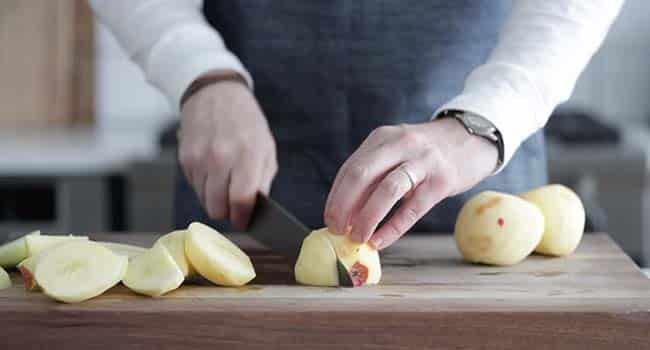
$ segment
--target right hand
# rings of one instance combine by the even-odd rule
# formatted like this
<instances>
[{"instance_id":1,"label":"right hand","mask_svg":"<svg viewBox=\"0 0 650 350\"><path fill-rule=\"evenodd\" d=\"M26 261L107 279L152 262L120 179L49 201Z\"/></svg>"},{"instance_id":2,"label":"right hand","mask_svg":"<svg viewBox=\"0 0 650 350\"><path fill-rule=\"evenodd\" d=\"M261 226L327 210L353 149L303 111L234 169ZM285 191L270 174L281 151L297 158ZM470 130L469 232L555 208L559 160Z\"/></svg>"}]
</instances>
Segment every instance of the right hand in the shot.
<instances>
[{"instance_id":1,"label":"right hand","mask_svg":"<svg viewBox=\"0 0 650 350\"><path fill-rule=\"evenodd\" d=\"M229 219L236 229L242 230L246 228L258 191L267 194L278 168L275 142L265 117L253 94L244 84L233 81L220 81L202 88L187 99L182 108L181 127L179 131L179 159L186 177L196 192L209 217L216 220Z\"/></svg>"}]
</instances>

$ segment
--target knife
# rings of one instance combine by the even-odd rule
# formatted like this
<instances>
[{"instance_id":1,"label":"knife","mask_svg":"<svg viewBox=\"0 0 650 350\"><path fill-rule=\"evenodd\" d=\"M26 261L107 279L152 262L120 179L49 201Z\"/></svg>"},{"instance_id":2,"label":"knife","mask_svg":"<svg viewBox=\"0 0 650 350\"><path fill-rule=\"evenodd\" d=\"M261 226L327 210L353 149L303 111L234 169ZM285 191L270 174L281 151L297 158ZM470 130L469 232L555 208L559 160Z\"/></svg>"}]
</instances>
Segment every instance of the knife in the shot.
<instances>
[{"instance_id":1,"label":"knife","mask_svg":"<svg viewBox=\"0 0 650 350\"><path fill-rule=\"evenodd\" d=\"M249 226L247 231L252 237L265 245L273 251L280 253L289 258L292 264L296 261L304 239L310 232L309 228L301 222L280 204L268 196L258 192L255 206L251 215ZM346 268L337 257L337 270L339 278L339 284L343 286L353 287L353 284Z\"/></svg>"}]
</instances>

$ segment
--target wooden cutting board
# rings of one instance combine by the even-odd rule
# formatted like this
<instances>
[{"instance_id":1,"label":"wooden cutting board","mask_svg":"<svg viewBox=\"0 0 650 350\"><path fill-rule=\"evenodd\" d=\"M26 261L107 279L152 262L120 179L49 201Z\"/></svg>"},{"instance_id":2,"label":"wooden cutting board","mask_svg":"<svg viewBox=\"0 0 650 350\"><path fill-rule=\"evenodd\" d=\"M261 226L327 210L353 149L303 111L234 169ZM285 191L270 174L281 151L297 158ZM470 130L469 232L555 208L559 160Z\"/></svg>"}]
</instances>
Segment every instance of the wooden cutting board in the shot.
<instances>
[{"instance_id":1,"label":"wooden cutting board","mask_svg":"<svg viewBox=\"0 0 650 350\"><path fill-rule=\"evenodd\" d=\"M14 287L0 292L0 348L45 348L118 349L150 347L157 349L191 347L197 349L414 349L437 348L496 348L500 349L569 348L610 349L614 347L635 348L650 348L650 282L606 234L587 235L576 253L568 258L531 257L521 264L511 267L491 267L467 264L462 261L451 237L431 235L406 237L382 255L384 273L381 285L354 289L293 286L291 268L282 258L270 253L254 241L239 236L236 240L252 257L259 276L252 285L240 288L227 288L199 285L186 285L162 298L155 299L135 295L122 286L117 286L102 296L84 303L69 305L57 303L38 293L26 292L18 275L14 273ZM156 237L152 235L132 234L96 235L96 239L149 245Z\"/></svg>"}]
</instances>

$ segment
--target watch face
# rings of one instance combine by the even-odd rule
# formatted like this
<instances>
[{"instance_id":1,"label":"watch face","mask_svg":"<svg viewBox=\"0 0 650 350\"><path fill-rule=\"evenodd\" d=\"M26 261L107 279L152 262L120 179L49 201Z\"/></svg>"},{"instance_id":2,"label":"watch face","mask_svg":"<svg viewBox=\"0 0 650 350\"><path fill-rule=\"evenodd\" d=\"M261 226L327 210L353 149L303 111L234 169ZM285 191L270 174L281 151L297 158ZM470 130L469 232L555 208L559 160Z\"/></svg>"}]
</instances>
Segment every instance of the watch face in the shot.
<instances>
[{"instance_id":1,"label":"watch face","mask_svg":"<svg viewBox=\"0 0 650 350\"><path fill-rule=\"evenodd\" d=\"M486 120L480 117L469 114L465 115L466 120L472 127L476 129L480 129L482 131L487 131L491 129L492 125Z\"/></svg>"}]
</instances>

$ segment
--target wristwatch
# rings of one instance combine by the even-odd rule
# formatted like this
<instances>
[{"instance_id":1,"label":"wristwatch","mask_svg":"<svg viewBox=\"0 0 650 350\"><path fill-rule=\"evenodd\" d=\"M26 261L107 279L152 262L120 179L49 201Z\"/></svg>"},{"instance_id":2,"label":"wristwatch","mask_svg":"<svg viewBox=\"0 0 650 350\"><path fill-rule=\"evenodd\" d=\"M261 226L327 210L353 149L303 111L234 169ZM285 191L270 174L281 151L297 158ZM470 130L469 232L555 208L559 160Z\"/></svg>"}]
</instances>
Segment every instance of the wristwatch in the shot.
<instances>
[{"instance_id":1,"label":"wristwatch","mask_svg":"<svg viewBox=\"0 0 650 350\"><path fill-rule=\"evenodd\" d=\"M494 124L487 119L477 114L470 112L458 110L446 110L439 113L439 118L448 117L456 118L465 128L469 134L482 137L493 143L498 148L498 157L495 169L497 169L504 163L504 146L501 134Z\"/></svg>"}]
</instances>

